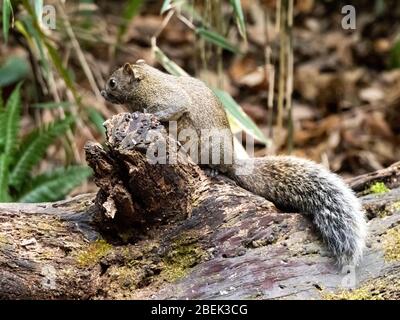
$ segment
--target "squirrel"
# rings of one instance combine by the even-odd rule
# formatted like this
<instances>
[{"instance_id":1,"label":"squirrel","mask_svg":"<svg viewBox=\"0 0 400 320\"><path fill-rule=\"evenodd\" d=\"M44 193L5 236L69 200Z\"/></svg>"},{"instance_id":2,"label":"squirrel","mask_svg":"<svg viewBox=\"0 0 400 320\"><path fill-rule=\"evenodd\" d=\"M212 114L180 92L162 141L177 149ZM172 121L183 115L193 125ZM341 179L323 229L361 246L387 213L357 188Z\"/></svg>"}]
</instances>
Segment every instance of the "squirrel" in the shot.
<instances>
[{"instance_id":1,"label":"squirrel","mask_svg":"<svg viewBox=\"0 0 400 320\"><path fill-rule=\"evenodd\" d=\"M204 130L220 129L229 143L223 145L221 152L231 156L232 161L223 161L218 164L208 164L210 168L215 168L234 180L239 186L272 202L280 209L291 212L298 212L311 216L324 241L335 257L339 266L358 265L362 257L367 231L367 224L360 202L352 191L339 176L331 172L322 166L312 161L292 156L270 156L245 159L235 159L232 141L233 137L224 107L212 91L201 80L188 76L176 76L164 73L157 69L148 65L141 59L134 64L126 63L112 73L101 93L104 98L112 103L125 105L132 112L138 111L152 113L162 122L177 121L177 130L190 129L195 130L203 142L209 138L203 134ZM237 174L239 169L252 165L253 171L248 174Z\"/></svg>"}]
</instances>

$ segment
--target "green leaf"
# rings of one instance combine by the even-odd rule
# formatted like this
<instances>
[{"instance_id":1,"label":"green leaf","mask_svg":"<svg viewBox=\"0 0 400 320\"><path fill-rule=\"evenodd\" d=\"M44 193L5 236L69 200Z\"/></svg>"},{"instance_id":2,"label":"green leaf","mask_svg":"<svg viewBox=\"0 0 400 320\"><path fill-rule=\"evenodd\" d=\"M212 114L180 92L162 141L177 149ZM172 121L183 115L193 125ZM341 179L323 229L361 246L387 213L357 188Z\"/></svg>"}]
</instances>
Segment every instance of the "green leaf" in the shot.
<instances>
[{"instance_id":1,"label":"green leaf","mask_svg":"<svg viewBox=\"0 0 400 320\"><path fill-rule=\"evenodd\" d=\"M96 3L95 5L95 0L81 0L78 9L78 14L83 18L78 20L80 21L79 26L86 30L90 32L94 26L94 21L93 19L97 9L98 9Z\"/></svg>"},{"instance_id":2,"label":"green leaf","mask_svg":"<svg viewBox=\"0 0 400 320\"><path fill-rule=\"evenodd\" d=\"M192 20L201 23L198 25L201 25L205 27L208 27L208 22L203 19L207 17L205 17L201 14L199 12L194 6L195 2L190 2L183 0L179 1L175 0L174 3L175 8L178 8L175 10L184 13L186 16L191 17Z\"/></svg>"},{"instance_id":3,"label":"green leaf","mask_svg":"<svg viewBox=\"0 0 400 320\"><path fill-rule=\"evenodd\" d=\"M142 3L142 0L127 0L127 2L122 14L123 21L119 27L117 39L117 43L119 43L126 31L129 24L129 23L138 12L139 9Z\"/></svg>"},{"instance_id":4,"label":"green leaf","mask_svg":"<svg viewBox=\"0 0 400 320\"><path fill-rule=\"evenodd\" d=\"M220 100L224 106L229 115L232 116L236 123L246 132L258 140L266 144L268 143L268 140L257 126L228 93L219 89L213 88L213 91Z\"/></svg>"},{"instance_id":5,"label":"green leaf","mask_svg":"<svg viewBox=\"0 0 400 320\"><path fill-rule=\"evenodd\" d=\"M6 125L5 118L6 120L6 115L4 103L2 95L2 88L0 88L0 155L3 151L5 134L4 134Z\"/></svg>"},{"instance_id":6,"label":"green leaf","mask_svg":"<svg viewBox=\"0 0 400 320\"><path fill-rule=\"evenodd\" d=\"M19 57L10 57L0 68L0 87L3 87L19 81L25 78L28 74L30 69L29 65L26 60Z\"/></svg>"},{"instance_id":7,"label":"green leaf","mask_svg":"<svg viewBox=\"0 0 400 320\"><path fill-rule=\"evenodd\" d=\"M240 0L230 0L230 2L234 10L236 17L238 28L239 32L243 38L244 39L246 40L247 39L246 34L246 26L244 18L244 16Z\"/></svg>"},{"instance_id":8,"label":"green leaf","mask_svg":"<svg viewBox=\"0 0 400 320\"><path fill-rule=\"evenodd\" d=\"M164 14L164 13L172 8L172 0L164 0L161 8L160 13L161 15Z\"/></svg>"},{"instance_id":9,"label":"green leaf","mask_svg":"<svg viewBox=\"0 0 400 320\"><path fill-rule=\"evenodd\" d=\"M56 49L52 46L48 40L45 40L44 43L48 51L53 63L58 71L62 77L64 81L73 94L76 100L79 100L77 92L75 88L71 77L67 70L63 65L62 61Z\"/></svg>"},{"instance_id":10,"label":"green leaf","mask_svg":"<svg viewBox=\"0 0 400 320\"><path fill-rule=\"evenodd\" d=\"M2 89L0 86L0 113L4 111L4 103L2 93Z\"/></svg>"},{"instance_id":11,"label":"green leaf","mask_svg":"<svg viewBox=\"0 0 400 320\"><path fill-rule=\"evenodd\" d=\"M382 15L385 11L387 7L385 0L375 0L374 8L374 12L376 16L378 16Z\"/></svg>"},{"instance_id":12,"label":"green leaf","mask_svg":"<svg viewBox=\"0 0 400 320\"><path fill-rule=\"evenodd\" d=\"M41 21L43 14L43 0L31 0L32 3L33 1L35 16L38 22L41 23Z\"/></svg>"},{"instance_id":13,"label":"green leaf","mask_svg":"<svg viewBox=\"0 0 400 320\"><path fill-rule=\"evenodd\" d=\"M24 36L28 43L31 48L36 48L39 52L40 58L39 63L43 68L45 76L48 76L50 68L48 59L45 56L44 49L44 45L40 35L33 26L32 17L26 16L15 22L15 26L18 31Z\"/></svg>"},{"instance_id":14,"label":"green leaf","mask_svg":"<svg viewBox=\"0 0 400 320\"><path fill-rule=\"evenodd\" d=\"M389 61L391 68L400 68L400 40L399 40L397 41L396 41L392 48L390 52L390 61Z\"/></svg>"},{"instance_id":15,"label":"green leaf","mask_svg":"<svg viewBox=\"0 0 400 320\"><path fill-rule=\"evenodd\" d=\"M6 123L6 113L7 112L4 111L0 112L0 154L4 152L5 137Z\"/></svg>"},{"instance_id":16,"label":"green leaf","mask_svg":"<svg viewBox=\"0 0 400 320\"><path fill-rule=\"evenodd\" d=\"M19 199L19 202L45 202L56 201L62 199L72 190L84 181L92 174L92 170L88 167L84 166L72 166L67 168L59 168L53 171L42 174L33 178L32 182L28 191L23 194Z\"/></svg>"},{"instance_id":17,"label":"green leaf","mask_svg":"<svg viewBox=\"0 0 400 320\"><path fill-rule=\"evenodd\" d=\"M9 158L3 153L4 154L0 154L0 202L5 202L9 201L10 197L8 193L8 175L9 169L8 171Z\"/></svg>"},{"instance_id":18,"label":"green leaf","mask_svg":"<svg viewBox=\"0 0 400 320\"><path fill-rule=\"evenodd\" d=\"M7 43L8 39L8 35L10 26L10 17L12 13L12 8L11 1L9 0L3 0L3 7L2 11L3 15L2 14L3 26L3 34L5 42Z\"/></svg>"},{"instance_id":19,"label":"green leaf","mask_svg":"<svg viewBox=\"0 0 400 320\"><path fill-rule=\"evenodd\" d=\"M36 20L31 23L33 29L28 32L32 33L37 41L38 47L43 43L46 48L55 67L67 86L71 91L76 101L79 102L80 100L79 96L75 88L70 74L64 66L61 58L57 51L43 32L40 27ZM28 12L31 16L35 15L34 11L31 5L28 0L23 0L22 2L24 7ZM29 21L26 21L26 26L29 31ZM44 58L44 63L46 60ZM34 35L36 32L36 36Z\"/></svg>"},{"instance_id":20,"label":"green leaf","mask_svg":"<svg viewBox=\"0 0 400 320\"><path fill-rule=\"evenodd\" d=\"M8 158L15 149L17 144L17 135L19 130L20 122L20 113L21 109L20 96L20 89L21 83L19 83L13 91L6 104L6 107L4 123L4 128L0 130L1 130L0 134L4 134L4 152Z\"/></svg>"},{"instance_id":21,"label":"green leaf","mask_svg":"<svg viewBox=\"0 0 400 320\"><path fill-rule=\"evenodd\" d=\"M14 186L18 191L26 181L32 168L42 159L45 152L49 145L53 143L58 137L64 135L66 131L70 128L74 121L73 117L66 117L66 118L55 122L42 128L35 130L25 138L21 145L19 152L15 158L16 162L12 169L9 184Z\"/></svg>"},{"instance_id":22,"label":"green leaf","mask_svg":"<svg viewBox=\"0 0 400 320\"><path fill-rule=\"evenodd\" d=\"M100 132L104 137L105 135L105 129L103 123L104 125L105 120L101 113L94 108L88 108L86 109L85 109L88 115L89 119L95 126L99 133Z\"/></svg>"},{"instance_id":23,"label":"green leaf","mask_svg":"<svg viewBox=\"0 0 400 320\"><path fill-rule=\"evenodd\" d=\"M216 45L234 53L238 53L241 51L240 50L230 43L226 38L219 34L213 31L208 30L204 28L198 28L197 27L196 32L198 34L206 40Z\"/></svg>"},{"instance_id":24,"label":"green leaf","mask_svg":"<svg viewBox=\"0 0 400 320\"><path fill-rule=\"evenodd\" d=\"M185 71L174 62L165 55L161 50L161 49L156 46L153 46L152 49L154 53L156 60L163 66L166 71L173 75L178 76L189 76Z\"/></svg>"},{"instance_id":25,"label":"green leaf","mask_svg":"<svg viewBox=\"0 0 400 320\"><path fill-rule=\"evenodd\" d=\"M41 109L50 109L61 108L66 109L73 105L72 104L72 103L68 101L65 101L61 102L47 102L32 104L31 107Z\"/></svg>"}]
</instances>

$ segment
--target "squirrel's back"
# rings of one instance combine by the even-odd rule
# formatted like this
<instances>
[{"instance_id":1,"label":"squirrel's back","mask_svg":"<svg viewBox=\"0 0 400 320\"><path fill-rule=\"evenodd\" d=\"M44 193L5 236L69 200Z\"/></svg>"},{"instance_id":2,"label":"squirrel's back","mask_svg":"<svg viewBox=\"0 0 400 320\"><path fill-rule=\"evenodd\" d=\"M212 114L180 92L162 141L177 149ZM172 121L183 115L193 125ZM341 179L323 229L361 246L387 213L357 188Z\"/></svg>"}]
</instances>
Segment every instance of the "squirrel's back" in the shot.
<instances>
[{"instance_id":1,"label":"squirrel's back","mask_svg":"<svg viewBox=\"0 0 400 320\"><path fill-rule=\"evenodd\" d=\"M311 215L324 240L337 259L340 265L356 264L360 261L365 244L367 228L366 221L359 201L352 191L339 176L329 171L322 166L311 161L291 156L269 156L264 157L237 161L236 172L231 175L242 187L273 202L281 209L291 212L297 211ZM250 173L241 175L236 174L241 167L246 170L254 170Z\"/></svg>"},{"instance_id":2,"label":"squirrel's back","mask_svg":"<svg viewBox=\"0 0 400 320\"><path fill-rule=\"evenodd\" d=\"M224 107L209 87L202 81L190 76L176 76L164 73L157 69L146 64L136 66L145 69L146 77L145 81L148 81L149 85L148 87L154 87L154 83L159 83L158 91L156 95L157 99L161 98L167 101L171 99L173 103L176 98L181 98L183 93L182 90L190 99L188 106L189 110L188 115L198 128L205 129L229 129L229 124ZM167 85L168 90L165 89Z\"/></svg>"},{"instance_id":3,"label":"squirrel's back","mask_svg":"<svg viewBox=\"0 0 400 320\"><path fill-rule=\"evenodd\" d=\"M225 110L220 101L209 87L203 82L195 78L188 76L175 76L164 73L157 69L146 64L135 64L134 69L146 76L131 90L124 90L131 92L132 96L133 105L138 105L138 101L143 101L142 106L159 106L162 104L172 107L180 104L184 106L186 110L180 117L177 122L178 140L191 152L197 150L197 152L191 153L192 159L196 162L213 167L217 167L222 172L226 171L226 167L232 165L234 159L233 142L233 137ZM189 133L196 132L196 137Z\"/></svg>"}]
</instances>

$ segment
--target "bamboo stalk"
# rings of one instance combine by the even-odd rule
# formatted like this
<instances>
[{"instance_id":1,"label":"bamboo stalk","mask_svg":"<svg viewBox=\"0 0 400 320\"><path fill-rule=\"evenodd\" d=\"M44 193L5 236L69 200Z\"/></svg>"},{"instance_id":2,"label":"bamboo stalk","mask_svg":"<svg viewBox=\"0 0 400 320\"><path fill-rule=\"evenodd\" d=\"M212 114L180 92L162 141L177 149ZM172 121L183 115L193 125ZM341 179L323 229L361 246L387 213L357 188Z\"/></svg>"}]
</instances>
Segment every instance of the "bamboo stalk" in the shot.
<instances>
[{"instance_id":1,"label":"bamboo stalk","mask_svg":"<svg viewBox=\"0 0 400 320\"><path fill-rule=\"evenodd\" d=\"M277 120L277 124L278 130L280 133L283 126L283 117L285 93L285 85L286 63L286 57L285 53L286 41L285 31L286 15L286 11L284 10L287 0L279 0L279 6L281 9L279 14L280 16L280 29L279 38L280 42L279 57L279 72L278 95L278 101Z\"/></svg>"},{"instance_id":2,"label":"bamboo stalk","mask_svg":"<svg viewBox=\"0 0 400 320\"><path fill-rule=\"evenodd\" d=\"M263 7L263 13L264 17L263 21L264 23L265 45L264 53L265 55L265 69L264 67L265 74L265 78L268 79L268 102L267 100L268 117L267 121L268 125L268 136L271 140L273 137L273 104L274 98L275 76L275 70L274 65L272 61L272 50L270 44L269 32L270 18L269 12L267 8Z\"/></svg>"},{"instance_id":3,"label":"bamboo stalk","mask_svg":"<svg viewBox=\"0 0 400 320\"><path fill-rule=\"evenodd\" d=\"M287 21L286 30L285 34L287 39L286 44L287 73L286 76L286 87L285 108L287 112L288 116L288 153L290 154L293 149L293 139L294 131L292 113L292 104L293 82L293 37L292 33L293 19L293 0L288 0L287 13Z\"/></svg>"}]
</instances>

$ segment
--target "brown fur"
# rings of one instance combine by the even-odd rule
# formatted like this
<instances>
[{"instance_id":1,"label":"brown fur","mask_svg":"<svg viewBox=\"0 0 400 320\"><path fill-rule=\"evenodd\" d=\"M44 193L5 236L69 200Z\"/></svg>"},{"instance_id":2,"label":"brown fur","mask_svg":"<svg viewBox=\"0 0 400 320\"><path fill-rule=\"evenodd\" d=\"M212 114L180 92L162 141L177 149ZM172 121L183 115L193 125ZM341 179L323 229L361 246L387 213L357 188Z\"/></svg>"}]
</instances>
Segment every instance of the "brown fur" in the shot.
<instances>
[{"instance_id":1,"label":"brown fur","mask_svg":"<svg viewBox=\"0 0 400 320\"><path fill-rule=\"evenodd\" d=\"M220 154L221 159L226 148L231 148L228 152L233 160L233 142L228 120L223 106L211 90L201 81L191 77L183 76L178 77L164 73L140 61L132 65L127 63L113 73L107 83L102 95L111 102L126 105L131 112L140 111L156 114L160 121L165 122L176 120L178 125L178 134L184 129L191 129L197 132L200 139L197 144L209 145L207 137L200 130L222 129L223 138L230 142L221 149ZM218 166L221 171L226 171L223 160L222 166ZM199 146L199 154L209 151L204 147L201 151ZM116 87L112 88L110 84L111 80L116 82ZM183 139L179 141L184 145L188 140ZM226 164L231 163L229 158Z\"/></svg>"}]
</instances>

